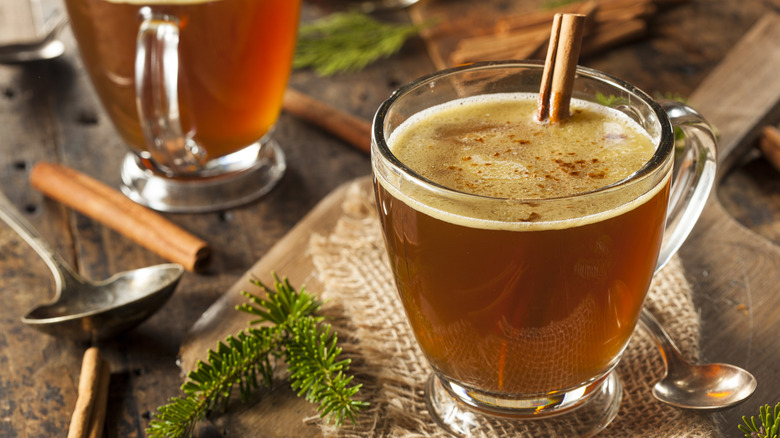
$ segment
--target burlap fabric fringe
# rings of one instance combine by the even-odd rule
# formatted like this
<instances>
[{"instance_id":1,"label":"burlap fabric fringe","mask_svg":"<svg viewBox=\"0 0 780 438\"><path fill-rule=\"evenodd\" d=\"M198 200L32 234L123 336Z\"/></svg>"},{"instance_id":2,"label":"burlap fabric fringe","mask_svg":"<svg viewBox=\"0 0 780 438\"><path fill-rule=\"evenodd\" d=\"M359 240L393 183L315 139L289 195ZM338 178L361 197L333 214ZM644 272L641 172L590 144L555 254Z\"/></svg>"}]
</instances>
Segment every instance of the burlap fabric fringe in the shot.
<instances>
[{"instance_id":1,"label":"burlap fabric fringe","mask_svg":"<svg viewBox=\"0 0 780 438\"><path fill-rule=\"evenodd\" d=\"M348 424L337 430L323 424L324 436L366 437L443 437L448 435L433 423L426 409L423 390L430 368L416 344L397 295L387 259L372 193L363 185L356 184L350 188L343 205L343 213L332 233L326 236L316 235L311 238L309 248L316 270L316 275L325 286L322 298L328 301L331 311L344 316L333 321L343 347L343 355L352 359L351 372L363 386L359 397L370 402L370 408L362 412L356 425ZM623 398L617 418L598 436L615 437L712 437L718 435L708 418L699 414L673 408L656 401L651 395L651 387L663 374L663 363L651 338L641 329L633 337L617 370L624 384ZM678 259L674 259L655 278L650 291L648 305L678 342L685 356L694 360L698 357L699 319L692 303L691 292ZM516 429L498 421L493 429L485 431L484 436L544 436L543 432Z\"/></svg>"}]
</instances>

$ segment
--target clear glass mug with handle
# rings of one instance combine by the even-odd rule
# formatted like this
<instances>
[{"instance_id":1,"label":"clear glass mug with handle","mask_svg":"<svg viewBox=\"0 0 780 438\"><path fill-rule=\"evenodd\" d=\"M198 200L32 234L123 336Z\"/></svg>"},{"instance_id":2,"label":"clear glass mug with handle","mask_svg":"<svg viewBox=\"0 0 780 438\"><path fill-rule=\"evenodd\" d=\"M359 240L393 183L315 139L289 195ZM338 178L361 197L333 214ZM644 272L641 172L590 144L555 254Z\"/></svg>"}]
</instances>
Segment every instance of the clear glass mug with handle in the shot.
<instances>
[{"instance_id":1,"label":"clear glass mug with handle","mask_svg":"<svg viewBox=\"0 0 780 438\"><path fill-rule=\"evenodd\" d=\"M66 0L65 4L82 59L102 103L117 130L130 150L122 165L122 191L135 201L161 211L190 212L218 210L246 203L268 192L283 175L286 165L283 152L272 136L291 69L297 34L300 0Z\"/></svg>"},{"instance_id":2,"label":"clear glass mug with handle","mask_svg":"<svg viewBox=\"0 0 780 438\"><path fill-rule=\"evenodd\" d=\"M696 222L714 183L717 144L712 129L697 112L678 102L658 102L626 82L589 68L578 68L573 94L575 99L610 108L632 119L652 140L652 157L622 180L579 193L563 195L552 194L526 199L461 191L424 177L394 155L394 143L410 138L394 133L422 129L415 121L421 112L432 113L472 97L520 93L537 94L544 65L530 61L477 63L438 72L403 86L381 105L373 121L372 162L378 211L397 288L416 340L434 370L426 389L427 406L436 422L455 435L490 433L500 421L519 424L533 436L589 436L604 428L617 413L621 395L621 381L613 371L636 326L653 274L676 252ZM465 125L453 124L459 140L476 138ZM675 127L685 134L684 148L676 148ZM424 155L426 146L414 151Z\"/></svg>"}]
</instances>

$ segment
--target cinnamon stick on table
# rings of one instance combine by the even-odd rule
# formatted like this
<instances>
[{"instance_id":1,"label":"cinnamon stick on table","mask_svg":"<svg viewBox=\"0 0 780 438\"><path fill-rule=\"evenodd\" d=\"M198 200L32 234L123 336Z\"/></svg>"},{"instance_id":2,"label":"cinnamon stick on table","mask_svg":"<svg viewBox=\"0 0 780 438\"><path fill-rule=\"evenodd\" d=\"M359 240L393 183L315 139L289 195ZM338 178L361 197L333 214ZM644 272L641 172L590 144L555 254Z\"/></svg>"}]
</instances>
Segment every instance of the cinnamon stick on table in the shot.
<instances>
[{"instance_id":1,"label":"cinnamon stick on table","mask_svg":"<svg viewBox=\"0 0 780 438\"><path fill-rule=\"evenodd\" d=\"M91 177L63 165L46 162L38 162L33 168L30 175L31 184L46 195L73 208L115 230L166 259L180 264L190 271L200 271L205 267L210 256L210 248L206 242L192 235L148 208L134 202L116 190Z\"/></svg>"},{"instance_id":2,"label":"cinnamon stick on table","mask_svg":"<svg viewBox=\"0 0 780 438\"><path fill-rule=\"evenodd\" d=\"M283 109L293 115L311 123L346 141L365 153L370 153L371 141L371 123L297 91L289 87L284 94Z\"/></svg>"},{"instance_id":3,"label":"cinnamon stick on table","mask_svg":"<svg viewBox=\"0 0 780 438\"><path fill-rule=\"evenodd\" d=\"M572 94L575 72L581 46L585 20L585 16L580 14L556 14L553 23L548 51L540 89L537 119L541 121L548 120L552 123L558 123L569 117L569 105Z\"/></svg>"},{"instance_id":4,"label":"cinnamon stick on table","mask_svg":"<svg viewBox=\"0 0 780 438\"><path fill-rule=\"evenodd\" d=\"M84 353L81 372L78 387L78 395L68 432L67 438L88 438L101 436L105 417L105 404L107 399L110 370L108 363L103 359L99 350L95 347L91 347Z\"/></svg>"},{"instance_id":5,"label":"cinnamon stick on table","mask_svg":"<svg viewBox=\"0 0 780 438\"><path fill-rule=\"evenodd\" d=\"M780 131L777 127L769 125L763 128L759 140L759 147L766 159L778 170L780 170Z\"/></svg>"}]
</instances>

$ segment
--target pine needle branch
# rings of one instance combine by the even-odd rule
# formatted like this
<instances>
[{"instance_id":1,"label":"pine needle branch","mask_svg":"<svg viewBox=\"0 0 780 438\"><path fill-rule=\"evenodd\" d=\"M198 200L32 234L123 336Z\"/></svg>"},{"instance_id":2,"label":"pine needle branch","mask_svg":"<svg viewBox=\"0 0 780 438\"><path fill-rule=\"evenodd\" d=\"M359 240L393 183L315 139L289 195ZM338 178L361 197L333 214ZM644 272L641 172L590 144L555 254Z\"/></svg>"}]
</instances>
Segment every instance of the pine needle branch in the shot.
<instances>
[{"instance_id":1,"label":"pine needle branch","mask_svg":"<svg viewBox=\"0 0 780 438\"><path fill-rule=\"evenodd\" d=\"M778 438L780 435L780 402L778 402L773 409L769 404L760 407L759 414L759 418L761 426L757 425L755 417L751 416L749 421L745 416L742 417L744 424L738 425L739 430L743 432L745 437L756 438Z\"/></svg>"},{"instance_id":2,"label":"pine needle branch","mask_svg":"<svg viewBox=\"0 0 780 438\"><path fill-rule=\"evenodd\" d=\"M366 407L368 403L351 400L362 385L348 386L353 378L342 374L349 369L350 359L337 361L342 349L337 345L337 335L331 332L330 326L317 326L310 318L292 322L291 327L292 338L287 348L287 362L289 366L291 386L300 396L304 396L308 401L320 404L319 408L320 416L340 426L346 417L355 423L358 409Z\"/></svg>"},{"instance_id":3,"label":"pine needle branch","mask_svg":"<svg viewBox=\"0 0 780 438\"><path fill-rule=\"evenodd\" d=\"M353 72L361 70L369 64L379 59L388 57L400 50L407 39L418 33L422 26L381 22L361 12L352 11L333 14L300 28L293 67L298 68L312 67L320 76L327 76L342 72Z\"/></svg>"},{"instance_id":4,"label":"pine needle branch","mask_svg":"<svg viewBox=\"0 0 780 438\"><path fill-rule=\"evenodd\" d=\"M265 292L265 298L241 291L251 301L237 306L239 310L258 317L249 324L263 326L251 327L218 343L216 350L209 350L207 362L199 361L182 386L185 396L170 399L168 404L159 408L147 430L149 437L176 437L191 436L197 422L205 419L210 412L217 409L225 411L236 385L242 402L246 402L257 388L271 386L277 358L287 361L292 388L309 401L320 404L318 409L322 418L340 427L346 417L354 423L360 410L369 403L352 400L362 385L351 385L352 378L343 373L348 370L350 360L338 360L341 350L337 343L337 336L316 312L322 308L322 302L304 290L296 291L286 279L281 280L274 274L274 287L270 288L255 279L251 281Z\"/></svg>"},{"instance_id":5,"label":"pine needle branch","mask_svg":"<svg viewBox=\"0 0 780 438\"><path fill-rule=\"evenodd\" d=\"M151 421L146 433L151 437L175 437L190 436L197 422L205 419L207 414L219 405L223 410L227 405L232 389L237 382L240 386L242 400L247 400L251 390L258 386L257 375L262 376L265 383L269 383L274 370L267 359L270 352L281 347L281 338L279 328L266 328L250 334L242 332L235 337L229 336L224 343L220 342L215 350L209 350L208 362L198 361L196 368L188 374L188 378L181 388L187 397L175 397L169 400L168 404L159 408L155 419Z\"/></svg>"}]
</instances>

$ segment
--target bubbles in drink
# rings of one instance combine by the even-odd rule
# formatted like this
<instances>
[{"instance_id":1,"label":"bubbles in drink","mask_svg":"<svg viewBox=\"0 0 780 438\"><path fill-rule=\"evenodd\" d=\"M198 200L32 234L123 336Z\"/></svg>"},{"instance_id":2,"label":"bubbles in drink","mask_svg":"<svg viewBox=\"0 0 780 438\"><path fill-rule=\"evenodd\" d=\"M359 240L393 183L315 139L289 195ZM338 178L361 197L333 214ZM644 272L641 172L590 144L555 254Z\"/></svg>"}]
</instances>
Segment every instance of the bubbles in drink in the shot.
<instances>
[{"instance_id":1,"label":"bubbles in drink","mask_svg":"<svg viewBox=\"0 0 780 438\"><path fill-rule=\"evenodd\" d=\"M541 125L535 119L536 101L532 95L518 94L498 94L455 101L420 113L394 132L389 142L395 155L411 169L430 180L462 192L500 198L537 199L566 196L591 191L622 180L641 168L654 154L654 145L647 133L626 115L589 102L572 100L573 117L558 125Z\"/></svg>"}]
</instances>

